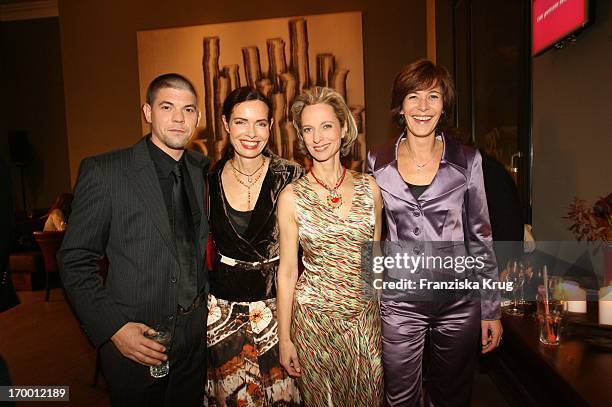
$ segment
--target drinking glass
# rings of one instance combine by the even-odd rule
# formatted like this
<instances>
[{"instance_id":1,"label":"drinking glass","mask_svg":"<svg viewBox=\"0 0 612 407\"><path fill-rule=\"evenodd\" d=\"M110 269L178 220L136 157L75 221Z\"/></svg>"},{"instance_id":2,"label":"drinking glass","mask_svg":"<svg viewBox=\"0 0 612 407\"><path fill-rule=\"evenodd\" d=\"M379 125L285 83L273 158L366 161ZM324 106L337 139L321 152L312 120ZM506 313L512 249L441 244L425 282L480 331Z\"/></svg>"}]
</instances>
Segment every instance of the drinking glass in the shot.
<instances>
[{"instance_id":1,"label":"drinking glass","mask_svg":"<svg viewBox=\"0 0 612 407\"><path fill-rule=\"evenodd\" d=\"M171 330L167 327L160 325L155 325L153 329L155 331L153 334L145 333L146 337L155 341L162 345L168 349L171 342ZM150 373L152 377L157 378L161 378L165 376L169 373L169 358L159 365L155 366L150 366Z\"/></svg>"},{"instance_id":2,"label":"drinking glass","mask_svg":"<svg viewBox=\"0 0 612 407\"><path fill-rule=\"evenodd\" d=\"M549 345L559 345L561 338L561 332L562 324L565 313L564 311L565 305L564 301L550 299L549 297L548 302L542 295L538 295L537 308L537 316L539 335L539 341L544 344Z\"/></svg>"},{"instance_id":3,"label":"drinking glass","mask_svg":"<svg viewBox=\"0 0 612 407\"><path fill-rule=\"evenodd\" d=\"M523 270L519 265L518 260L514 260L509 267L505 278L507 282L512 282L512 291L513 301L510 307L505 310L505 314L512 316L523 316L524 314L521 308L519 308L518 298L517 297L522 288L525 281L525 274Z\"/></svg>"},{"instance_id":4,"label":"drinking glass","mask_svg":"<svg viewBox=\"0 0 612 407\"><path fill-rule=\"evenodd\" d=\"M519 264L522 276L522 283L520 289L520 299L518 302L520 308L524 310L528 306L529 302L525 298L525 288L530 286L534 273L533 266L529 260L522 260Z\"/></svg>"}]
</instances>

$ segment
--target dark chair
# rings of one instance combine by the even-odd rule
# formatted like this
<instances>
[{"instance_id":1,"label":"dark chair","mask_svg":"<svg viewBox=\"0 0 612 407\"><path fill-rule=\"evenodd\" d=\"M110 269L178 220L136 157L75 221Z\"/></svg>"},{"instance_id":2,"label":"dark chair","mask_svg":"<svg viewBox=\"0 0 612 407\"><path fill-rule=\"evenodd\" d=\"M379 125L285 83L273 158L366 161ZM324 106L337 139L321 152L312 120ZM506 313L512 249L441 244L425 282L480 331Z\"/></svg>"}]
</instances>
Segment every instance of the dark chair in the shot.
<instances>
[{"instance_id":1,"label":"dark chair","mask_svg":"<svg viewBox=\"0 0 612 407\"><path fill-rule=\"evenodd\" d=\"M45 274L45 288L46 292L45 297L45 301L49 301L50 292L49 273L58 273L58 266L56 258L57 252L62 244L64 233L63 231L49 231L45 232L37 231L33 232L34 237L40 248L43 255Z\"/></svg>"}]
</instances>

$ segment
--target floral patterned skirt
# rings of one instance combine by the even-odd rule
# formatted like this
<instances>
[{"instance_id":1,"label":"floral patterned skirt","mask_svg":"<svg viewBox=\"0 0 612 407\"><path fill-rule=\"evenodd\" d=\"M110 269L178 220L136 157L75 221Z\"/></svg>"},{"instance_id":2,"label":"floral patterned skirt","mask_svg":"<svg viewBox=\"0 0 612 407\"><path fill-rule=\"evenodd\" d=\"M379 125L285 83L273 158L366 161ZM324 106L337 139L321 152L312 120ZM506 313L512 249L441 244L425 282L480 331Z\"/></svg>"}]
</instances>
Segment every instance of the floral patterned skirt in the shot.
<instances>
[{"instance_id":1,"label":"floral patterned skirt","mask_svg":"<svg viewBox=\"0 0 612 407\"><path fill-rule=\"evenodd\" d=\"M301 400L297 385L281 366L279 360L276 308L276 299L271 299L253 302L233 302L219 299L210 294L208 304L207 341L207 350L208 376L205 388L204 406L302 406Z\"/></svg>"}]
</instances>

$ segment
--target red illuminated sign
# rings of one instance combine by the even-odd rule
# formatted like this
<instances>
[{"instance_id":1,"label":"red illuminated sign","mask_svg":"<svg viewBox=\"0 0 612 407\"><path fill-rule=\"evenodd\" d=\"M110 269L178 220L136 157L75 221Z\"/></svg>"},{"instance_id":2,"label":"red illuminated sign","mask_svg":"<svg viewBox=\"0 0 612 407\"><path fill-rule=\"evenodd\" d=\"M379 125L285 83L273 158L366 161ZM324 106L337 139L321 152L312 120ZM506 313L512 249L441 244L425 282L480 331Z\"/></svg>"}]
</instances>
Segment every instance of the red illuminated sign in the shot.
<instances>
[{"instance_id":1,"label":"red illuminated sign","mask_svg":"<svg viewBox=\"0 0 612 407\"><path fill-rule=\"evenodd\" d=\"M532 55L536 55L567 36L576 30L584 26L588 21L588 0L533 0L532 5Z\"/></svg>"}]
</instances>

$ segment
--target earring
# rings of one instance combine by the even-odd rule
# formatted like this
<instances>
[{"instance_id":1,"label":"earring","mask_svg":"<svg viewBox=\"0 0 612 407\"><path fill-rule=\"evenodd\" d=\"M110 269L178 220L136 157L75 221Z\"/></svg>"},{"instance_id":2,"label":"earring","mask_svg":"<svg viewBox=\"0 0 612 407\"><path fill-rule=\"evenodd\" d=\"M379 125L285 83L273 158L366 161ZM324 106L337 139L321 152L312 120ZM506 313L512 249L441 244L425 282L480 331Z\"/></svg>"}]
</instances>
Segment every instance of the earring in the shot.
<instances>
[{"instance_id":1,"label":"earring","mask_svg":"<svg viewBox=\"0 0 612 407\"><path fill-rule=\"evenodd\" d=\"M400 113L397 119L398 125L402 128L404 128L406 125L406 121L405 117L403 113Z\"/></svg>"}]
</instances>

